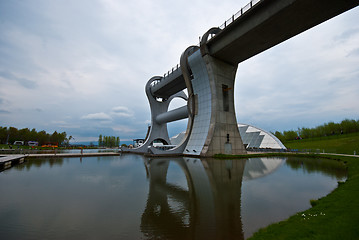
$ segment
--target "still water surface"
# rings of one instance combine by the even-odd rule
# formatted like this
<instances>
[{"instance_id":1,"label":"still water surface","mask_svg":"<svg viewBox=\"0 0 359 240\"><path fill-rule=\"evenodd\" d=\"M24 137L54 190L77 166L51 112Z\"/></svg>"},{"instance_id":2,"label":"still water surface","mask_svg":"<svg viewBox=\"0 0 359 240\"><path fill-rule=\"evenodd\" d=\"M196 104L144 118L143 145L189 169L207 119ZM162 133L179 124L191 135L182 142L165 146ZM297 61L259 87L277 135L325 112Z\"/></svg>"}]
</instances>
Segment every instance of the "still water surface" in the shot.
<instances>
[{"instance_id":1,"label":"still water surface","mask_svg":"<svg viewBox=\"0 0 359 240\"><path fill-rule=\"evenodd\" d=\"M287 218L297 212L310 208L309 200L324 196L337 187L337 181L345 179L346 175L345 167L335 161L294 158L255 158L240 160L224 160L185 158L146 158L140 155L127 154L122 156L54 159L34 159L0 173L0 227L1 239L246 239L260 228Z\"/></svg>"}]
</instances>

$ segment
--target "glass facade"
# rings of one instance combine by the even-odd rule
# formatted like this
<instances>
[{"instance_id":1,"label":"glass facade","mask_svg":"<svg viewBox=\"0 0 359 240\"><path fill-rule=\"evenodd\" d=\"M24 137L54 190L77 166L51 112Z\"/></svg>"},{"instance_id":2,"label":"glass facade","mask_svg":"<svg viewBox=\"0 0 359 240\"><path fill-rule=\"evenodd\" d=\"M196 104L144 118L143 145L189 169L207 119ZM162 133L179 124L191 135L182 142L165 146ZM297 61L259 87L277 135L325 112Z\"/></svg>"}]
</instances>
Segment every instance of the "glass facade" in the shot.
<instances>
[{"instance_id":1,"label":"glass facade","mask_svg":"<svg viewBox=\"0 0 359 240\"><path fill-rule=\"evenodd\" d=\"M286 149L286 148L279 139L269 132L266 131L256 127L246 124L239 123L238 126L241 137L244 145L245 145L246 149ZM175 145L179 144L185 135L185 131L175 136L170 139L171 140L171 144Z\"/></svg>"},{"instance_id":2,"label":"glass facade","mask_svg":"<svg viewBox=\"0 0 359 240\"><path fill-rule=\"evenodd\" d=\"M240 134L244 145L245 145L246 149L286 149L286 147L282 144L280 140L272 134L271 133L256 127L246 124L239 123L238 125Z\"/></svg>"}]
</instances>

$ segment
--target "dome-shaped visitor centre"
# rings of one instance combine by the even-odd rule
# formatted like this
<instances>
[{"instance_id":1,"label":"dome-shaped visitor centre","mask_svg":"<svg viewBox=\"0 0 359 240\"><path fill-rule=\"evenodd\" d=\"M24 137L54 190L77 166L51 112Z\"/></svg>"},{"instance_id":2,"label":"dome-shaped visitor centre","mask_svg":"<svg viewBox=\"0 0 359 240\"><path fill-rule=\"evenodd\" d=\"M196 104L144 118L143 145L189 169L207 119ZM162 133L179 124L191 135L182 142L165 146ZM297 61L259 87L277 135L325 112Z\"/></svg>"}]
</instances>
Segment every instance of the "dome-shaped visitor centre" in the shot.
<instances>
[{"instance_id":1,"label":"dome-shaped visitor centre","mask_svg":"<svg viewBox=\"0 0 359 240\"><path fill-rule=\"evenodd\" d=\"M280 140L271 133L257 127L252 126L248 124L239 123L238 126L239 130L243 143L247 150L252 149L277 149L277 150L281 149L285 150L286 148Z\"/></svg>"},{"instance_id":2,"label":"dome-shaped visitor centre","mask_svg":"<svg viewBox=\"0 0 359 240\"><path fill-rule=\"evenodd\" d=\"M238 128L244 145L247 150L258 149L269 149L282 150L286 150L286 148L280 140L271 133L259 128L248 124L238 123ZM185 132L182 132L175 136L170 139L172 145L176 145L180 143L185 135Z\"/></svg>"}]
</instances>

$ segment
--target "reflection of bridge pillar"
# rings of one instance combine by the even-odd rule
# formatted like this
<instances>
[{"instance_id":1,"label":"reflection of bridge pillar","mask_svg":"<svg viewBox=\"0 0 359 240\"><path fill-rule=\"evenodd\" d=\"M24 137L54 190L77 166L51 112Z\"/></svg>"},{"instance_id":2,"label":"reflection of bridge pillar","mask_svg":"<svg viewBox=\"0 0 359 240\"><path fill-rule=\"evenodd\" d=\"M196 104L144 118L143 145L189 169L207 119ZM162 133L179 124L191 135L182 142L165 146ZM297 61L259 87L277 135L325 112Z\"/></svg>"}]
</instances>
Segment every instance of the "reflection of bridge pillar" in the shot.
<instances>
[{"instance_id":1,"label":"reflection of bridge pillar","mask_svg":"<svg viewBox=\"0 0 359 240\"><path fill-rule=\"evenodd\" d=\"M191 82L194 96L195 96L195 113L191 136L187 145L184 153L193 155L210 156L221 153L228 154L245 154L246 152L241 139L238 128L235 114L234 101L234 83L237 66L231 65L207 55L202 56L201 51L197 51L188 57L188 64L191 70L193 78Z\"/></svg>"},{"instance_id":2,"label":"reflection of bridge pillar","mask_svg":"<svg viewBox=\"0 0 359 240\"><path fill-rule=\"evenodd\" d=\"M196 239L243 239L243 235L240 209L241 203L241 184L245 161L225 161L210 159L203 160L191 158L177 158L172 160L158 159L154 159L147 163L150 185L146 209L142 215L141 224L141 230L147 238ZM180 166L187 179L188 192L167 182L167 171L168 167L171 162ZM171 210L170 199L183 207L180 212ZM187 216L187 221L184 223L184 216Z\"/></svg>"},{"instance_id":3,"label":"reflection of bridge pillar","mask_svg":"<svg viewBox=\"0 0 359 240\"><path fill-rule=\"evenodd\" d=\"M168 168L170 161L163 159L153 159L145 163L148 169L149 181L149 192L146 207L141 219L141 231L145 234L146 238L153 239L191 239L192 233L195 226L194 221L193 208L191 200L191 189L190 185L188 192L166 182ZM181 212L173 211L169 203L169 198L177 199L184 207ZM186 167L182 165L181 167Z\"/></svg>"},{"instance_id":4,"label":"reflection of bridge pillar","mask_svg":"<svg viewBox=\"0 0 359 240\"><path fill-rule=\"evenodd\" d=\"M225 160L205 159L203 161L203 165L208 166L206 169L208 175L211 183L215 208L216 227L221 230L216 232L216 239L242 239L243 237L242 221L241 216L241 193L242 179L246 160Z\"/></svg>"}]
</instances>

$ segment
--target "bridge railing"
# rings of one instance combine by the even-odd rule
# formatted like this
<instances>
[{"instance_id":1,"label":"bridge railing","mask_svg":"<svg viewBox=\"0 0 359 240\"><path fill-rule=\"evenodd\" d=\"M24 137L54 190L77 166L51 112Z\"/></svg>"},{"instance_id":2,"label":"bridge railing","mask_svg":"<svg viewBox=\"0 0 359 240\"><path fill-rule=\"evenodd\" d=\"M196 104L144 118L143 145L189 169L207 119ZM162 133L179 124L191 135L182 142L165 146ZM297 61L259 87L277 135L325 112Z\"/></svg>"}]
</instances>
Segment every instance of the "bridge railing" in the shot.
<instances>
[{"instance_id":1,"label":"bridge railing","mask_svg":"<svg viewBox=\"0 0 359 240\"><path fill-rule=\"evenodd\" d=\"M236 14L232 15L232 17L225 21L219 28L223 30L225 28L233 22L240 17L258 3L265 0L253 0L251 1L237 12ZM180 67L178 63L175 67L172 67L172 69L165 73L164 74L162 79L155 82L153 82L153 86L160 82L163 78L164 79L170 75ZM214 37L215 36L214 34L210 34L207 41ZM201 39L200 40L201 42Z\"/></svg>"},{"instance_id":2,"label":"bridge railing","mask_svg":"<svg viewBox=\"0 0 359 240\"><path fill-rule=\"evenodd\" d=\"M179 68L180 67L178 63L175 67L171 67L173 68L167 72L163 75L163 78L166 78L167 77L175 71L179 69Z\"/></svg>"},{"instance_id":3,"label":"bridge railing","mask_svg":"<svg viewBox=\"0 0 359 240\"><path fill-rule=\"evenodd\" d=\"M173 68L167 72L163 74L163 78L159 79L156 80L151 83L151 85L152 87L156 85L162 81L162 80L166 78L181 67L180 66L178 63L175 67L171 67Z\"/></svg>"},{"instance_id":4,"label":"bridge railing","mask_svg":"<svg viewBox=\"0 0 359 240\"><path fill-rule=\"evenodd\" d=\"M240 17L246 12L249 10L258 3L264 0L253 0L251 1L237 12L236 14L232 15L232 17L225 21L219 28L223 30L225 28L230 24Z\"/></svg>"}]
</instances>

